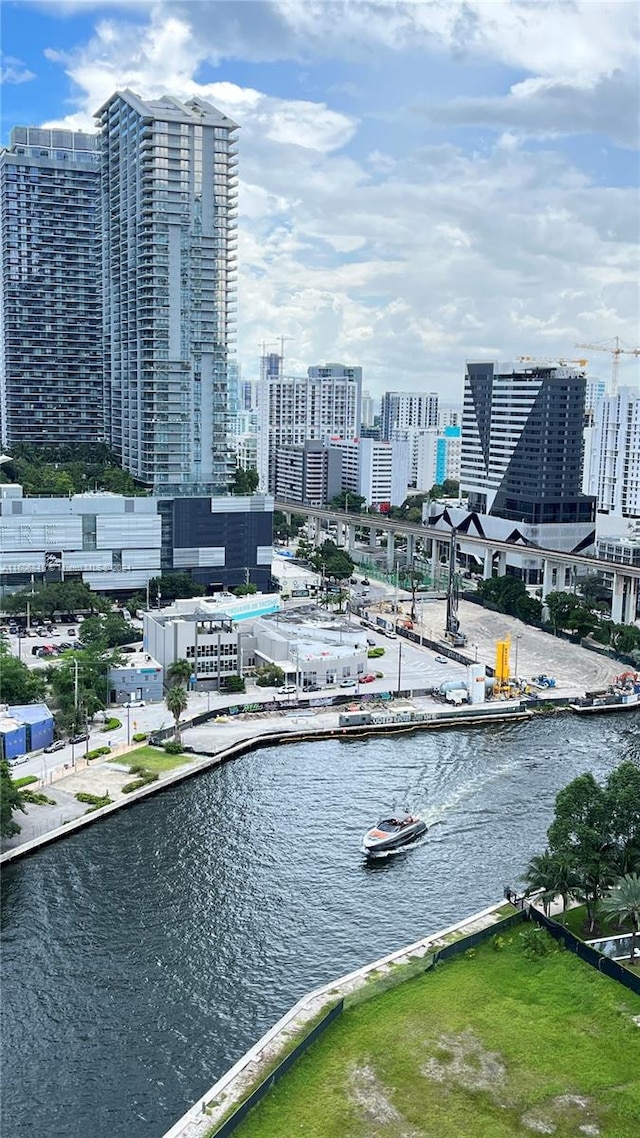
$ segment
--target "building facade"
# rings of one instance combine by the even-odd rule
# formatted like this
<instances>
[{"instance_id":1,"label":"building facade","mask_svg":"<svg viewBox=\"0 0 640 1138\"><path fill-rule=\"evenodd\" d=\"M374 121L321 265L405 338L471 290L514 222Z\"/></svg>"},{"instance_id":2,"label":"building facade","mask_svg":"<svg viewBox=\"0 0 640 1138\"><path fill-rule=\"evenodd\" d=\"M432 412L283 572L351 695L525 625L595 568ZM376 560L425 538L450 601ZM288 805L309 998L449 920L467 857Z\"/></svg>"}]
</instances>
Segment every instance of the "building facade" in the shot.
<instances>
[{"instance_id":1,"label":"building facade","mask_svg":"<svg viewBox=\"0 0 640 1138\"><path fill-rule=\"evenodd\" d=\"M104 439L101 332L102 322L98 228L99 175L96 137L87 133L19 126L12 129L9 147L0 153L2 293L0 297L0 421L2 446L9 449L18 443L39 446L95 444Z\"/></svg>"},{"instance_id":2,"label":"building facade","mask_svg":"<svg viewBox=\"0 0 640 1138\"><path fill-rule=\"evenodd\" d=\"M438 393L392 392L384 392L382 399L381 427L383 441L390 441L394 430L406 428L423 428L438 427Z\"/></svg>"},{"instance_id":3,"label":"building facade","mask_svg":"<svg viewBox=\"0 0 640 1138\"><path fill-rule=\"evenodd\" d=\"M568 366L533 361L529 363L499 364L485 362L467 364L464 392L461 463L461 490L467 491L469 510L531 524L592 525L595 515L595 500L582 493L585 374Z\"/></svg>"},{"instance_id":4,"label":"building facade","mask_svg":"<svg viewBox=\"0 0 640 1138\"><path fill-rule=\"evenodd\" d=\"M228 444L228 366L235 319L237 157L236 124L210 104L197 98L184 104L169 96L146 102L128 90L116 93L97 111L100 133L105 409L111 444L125 470L158 493L222 493L231 481L233 463Z\"/></svg>"},{"instance_id":5,"label":"building facade","mask_svg":"<svg viewBox=\"0 0 640 1138\"><path fill-rule=\"evenodd\" d=\"M333 438L328 440L329 448L341 454L341 488L364 497L366 505L378 509L385 506L399 506L406 500L411 470L411 450L408 441L382 442L368 438L343 439Z\"/></svg>"},{"instance_id":6,"label":"building facade","mask_svg":"<svg viewBox=\"0 0 640 1138\"><path fill-rule=\"evenodd\" d=\"M0 594L73 577L78 578L95 591L124 593L146 588L147 583L164 572L185 571L211 592L251 582L266 592L271 586L273 499L264 496L187 498L128 497L106 493L82 494L69 498L23 498L21 486L0 484Z\"/></svg>"},{"instance_id":7,"label":"building facade","mask_svg":"<svg viewBox=\"0 0 640 1138\"><path fill-rule=\"evenodd\" d=\"M594 426L588 433L590 437L590 453L586 456L585 467L588 471L588 485L589 493L596 496L598 511L623 519L640 518L640 392L623 386L616 395L599 398L596 404Z\"/></svg>"},{"instance_id":8,"label":"building facade","mask_svg":"<svg viewBox=\"0 0 640 1138\"><path fill-rule=\"evenodd\" d=\"M321 440L307 440L302 446L284 446L279 449L276 458L276 497L302 505L315 506L323 506L339 493L342 487L342 468L340 455Z\"/></svg>"},{"instance_id":9,"label":"building facade","mask_svg":"<svg viewBox=\"0 0 640 1138\"><path fill-rule=\"evenodd\" d=\"M284 376L274 363L266 370L263 362L262 375L258 396L258 467L261 489L274 492L276 483L276 457L282 446L301 446L308 440L321 440L329 434L351 439L359 434L361 413L362 368L336 364L329 364L309 367L307 377ZM270 356L267 361L276 361L282 358Z\"/></svg>"}]
</instances>

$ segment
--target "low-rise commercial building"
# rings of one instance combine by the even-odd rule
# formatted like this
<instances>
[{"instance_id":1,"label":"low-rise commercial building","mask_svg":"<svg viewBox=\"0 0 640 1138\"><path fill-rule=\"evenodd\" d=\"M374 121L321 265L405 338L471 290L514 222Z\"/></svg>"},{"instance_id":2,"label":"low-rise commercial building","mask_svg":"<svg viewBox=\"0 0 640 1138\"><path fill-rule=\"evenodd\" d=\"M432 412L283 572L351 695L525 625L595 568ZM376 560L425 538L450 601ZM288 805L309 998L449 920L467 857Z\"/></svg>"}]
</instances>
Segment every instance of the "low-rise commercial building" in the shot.
<instances>
[{"instance_id":1,"label":"low-rise commercial building","mask_svg":"<svg viewBox=\"0 0 640 1138\"><path fill-rule=\"evenodd\" d=\"M110 702L117 704L133 701L158 702L163 699L163 685L164 675L162 666L149 653L141 651L127 654L123 662L110 668L109 673Z\"/></svg>"},{"instance_id":2,"label":"low-rise commercial building","mask_svg":"<svg viewBox=\"0 0 640 1138\"><path fill-rule=\"evenodd\" d=\"M312 685L325 686L339 683L345 679L362 677L368 670L367 643L364 631L344 621L328 620L325 614L316 609L303 616L293 611L262 618L254 624L256 664L274 663L283 669L289 680L302 688Z\"/></svg>"}]
</instances>

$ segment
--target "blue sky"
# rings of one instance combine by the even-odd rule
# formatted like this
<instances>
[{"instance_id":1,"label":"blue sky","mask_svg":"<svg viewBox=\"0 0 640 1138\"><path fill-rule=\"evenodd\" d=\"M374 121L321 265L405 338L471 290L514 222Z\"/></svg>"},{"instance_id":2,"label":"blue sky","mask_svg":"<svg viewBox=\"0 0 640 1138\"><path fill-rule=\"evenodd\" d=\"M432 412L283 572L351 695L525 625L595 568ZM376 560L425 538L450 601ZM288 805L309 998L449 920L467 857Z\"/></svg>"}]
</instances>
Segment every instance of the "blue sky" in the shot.
<instances>
[{"instance_id":1,"label":"blue sky","mask_svg":"<svg viewBox=\"0 0 640 1138\"><path fill-rule=\"evenodd\" d=\"M3 76L2 141L15 123L91 125L93 112L115 87L129 86L143 96L202 94L240 123L241 169L238 351L245 375L256 375L259 342L286 335L290 371L327 359L362 364L373 395L387 389L438 389L445 400L459 401L465 357L582 356L575 343L605 342L616 334L634 346L638 333L638 7L633 3L592 0L417 0L389 4L365 0L196 0L5 0L2 11ZM591 372L608 375L609 356L593 352ZM620 378L635 383L638 361L627 360Z\"/></svg>"}]
</instances>

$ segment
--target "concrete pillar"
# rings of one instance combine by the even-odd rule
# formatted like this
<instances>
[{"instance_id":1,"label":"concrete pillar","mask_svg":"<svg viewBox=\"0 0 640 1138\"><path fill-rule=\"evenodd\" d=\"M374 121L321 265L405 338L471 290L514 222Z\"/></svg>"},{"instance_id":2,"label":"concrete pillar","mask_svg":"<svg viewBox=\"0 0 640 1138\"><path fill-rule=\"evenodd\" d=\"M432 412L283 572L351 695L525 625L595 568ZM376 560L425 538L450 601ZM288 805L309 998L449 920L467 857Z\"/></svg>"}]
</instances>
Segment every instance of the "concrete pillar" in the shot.
<instances>
[{"instance_id":1,"label":"concrete pillar","mask_svg":"<svg viewBox=\"0 0 640 1138\"><path fill-rule=\"evenodd\" d=\"M612 618L615 623L631 624L635 622L638 594L638 587L637 580L628 576L622 572L614 572L612 604Z\"/></svg>"},{"instance_id":2,"label":"concrete pillar","mask_svg":"<svg viewBox=\"0 0 640 1138\"><path fill-rule=\"evenodd\" d=\"M350 554L352 552L355 546L355 538L356 528L355 524L349 523L347 527L347 550Z\"/></svg>"},{"instance_id":3,"label":"concrete pillar","mask_svg":"<svg viewBox=\"0 0 640 1138\"><path fill-rule=\"evenodd\" d=\"M483 570L483 579L488 580L492 578L493 574L493 560L494 552L493 548L487 546L484 553Z\"/></svg>"},{"instance_id":4,"label":"concrete pillar","mask_svg":"<svg viewBox=\"0 0 640 1138\"><path fill-rule=\"evenodd\" d=\"M409 569L412 569L415 551L415 545L416 539L414 534L407 534L406 539L406 564Z\"/></svg>"},{"instance_id":5,"label":"concrete pillar","mask_svg":"<svg viewBox=\"0 0 640 1138\"><path fill-rule=\"evenodd\" d=\"M629 577L627 580L627 602L625 616L625 623L631 624L635 623L638 599L638 579Z\"/></svg>"},{"instance_id":6,"label":"concrete pillar","mask_svg":"<svg viewBox=\"0 0 640 1138\"><path fill-rule=\"evenodd\" d=\"M319 547L322 543L321 527L320 518L316 516L311 519L313 524L313 543L315 547Z\"/></svg>"},{"instance_id":7,"label":"concrete pillar","mask_svg":"<svg viewBox=\"0 0 640 1138\"><path fill-rule=\"evenodd\" d=\"M394 535L392 531L388 530L386 533L386 565L388 573L393 573L395 566L395 546Z\"/></svg>"},{"instance_id":8,"label":"concrete pillar","mask_svg":"<svg viewBox=\"0 0 640 1138\"><path fill-rule=\"evenodd\" d=\"M506 575L507 563L507 555L505 551L500 551L498 554L498 571L497 576L502 577Z\"/></svg>"},{"instance_id":9,"label":"concrete pillar","mask_svg":"<svg viewBox=\"0 0 640 1138\"><path fill-rule=\"evenodd\" d=\"M558 591L564 591L564 577L563 566L549 558L545 558L543 564L542 600L544 600L548 593Z\"/></svg>"},{"instance_id":10,"label":"concrete pillar","mask_svg":"<svg viewBox=\"0 0 640 1138\"><path fill-rule=\"evenodd\" d=\"M616 623L623 623L624 580L623 575L616 571L613 576L612 611L612 620Z\"/></svg>"}]
</instances>

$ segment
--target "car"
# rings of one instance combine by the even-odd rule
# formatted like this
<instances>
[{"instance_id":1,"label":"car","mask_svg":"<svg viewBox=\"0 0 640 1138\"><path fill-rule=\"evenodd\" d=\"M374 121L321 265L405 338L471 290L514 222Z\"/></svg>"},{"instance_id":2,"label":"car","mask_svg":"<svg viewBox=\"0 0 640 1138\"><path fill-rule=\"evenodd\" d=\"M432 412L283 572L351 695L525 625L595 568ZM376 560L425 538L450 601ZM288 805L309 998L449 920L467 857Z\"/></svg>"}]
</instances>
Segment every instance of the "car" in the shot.
<instances>
[{"instance_id":1,"label":"car","mask_svg":"<svg viewBox=\"0 0 640 1138\"><path fill-rule=\"evenodd\" d=\"M62 749L66 746L66 742L60 739L54 741L48 746L44 749L44 753L48 754L53 753Z\"/></svg>"},{"instance_id":2,"label":"car","mask_svg":"<svg viewBox=\"0 0 640 1138\"><path fill-rule=\"evenodd\" d=\"M371 584L370 583L369 579L365 578L363 578L361 582L362 585L364 586L368 586Z\"/></svg>"},{"instance_id":3,"label":"car","mask_svg":"<svg viewBox=\"0 0 640 1138\"><path fill-rule=\"evenodd\" d=\"M392 639L396 639L398 637L397 636L395 632L389 629L384 631L384 635L388 638Z\"/></svg>"},{"instance_id":4,"label":"car","mask_svg":"<svg viewBox=\"0 0 640 1138\"><path fill-rule=\"evenodd\" d=\"M373 674L366 674L360 677L360 683L368 683L373 682L377 677Z\"/></svg>"},{"instance_id":5,"label":"car","mask_svg":"<svg viewBox=\"0 0 640 1138\"><path fill-rule=\"evenodd\" d=\"M7 759L7 765L11 768L21 765L29 761L29 756L25 754L21 754Z\"/></svg>"},{"instance_id":6,"label":"car","mask_svg":"<svg viewBox=\"0 0 640 1138\"><path fill-rule=\"evenodd\" d=\"M367 643L368 647L376 647L377 642L373 638L369 637L367 637Z\"/></svg>"},{"instance_id":7,"label":"car","mask_svg":"<svg viewBox=\"0 0 640 1138\"><path fill-rule=\"evenodd\" d=\"M277 689L277 694L283 695L287 695L296 694L297 690L296 685L284 685Z\"/></svg>"},{"instance_id":8,"label":"car","mask_svg":"<svg viewBox=\"0 0 640 1138\"><path fill-rule=\"evenodd\" d=\"M165 741L161 736L151 735L148 740L149 745L158 747L162 747Z\"/></svg>"},{"instance_id":9,"label":"car","mask_svg":"<svg viewBox=\"0 0 640 1138\"><path fill-rule=\"evenodd\" d=\"M357 685L358 681L357 677L346 677L340 681L340 687L345 688L349 687L353 687Z\"/></svg>"},{"instance_id":10,"label":"car","mask_svg":"<svg viewBox=\"0 0 640 1138\"><path fill-rule=\"evenodd\" d=\"M75 745L87 741L89 738L89 734L86 732L79 732L69 738L69 743Z\"/></svg>"},{"instance_id":11,"label":"car","mask_svg":"<svg viewBox=\"0 0 640 1138\"><path fill-rule=\"evenodd\" d=\"M448 663L448 660L444 657L440 655L436 655L435 657L435 661L439 663L444 664Z\"/></svg>"},{"instance_id":12,"label":"car","mask_svg":"<svg viewBox=\"0 0 640 1138\"><path fill-rule=\"evenodd\" d=\"M17 635L19 631L19 629L14 625L10 625L8 629L9 634L12 635Z\"/></svg>"},{"instance_id":13,"label":"car","mask_svg":"<svg viewBox=\"0 0 640 1138\"><path fill-rule=\"evenodd\" d=\"M60 632L54 627L53 627L48 630L48 635L55 638L60 636Z\"/></svg>"},{"instance_id":14,"label":"car","mask_svg":"<svg viewBox=\"0 0 640 1138\"><path fill-rule=\"evenodd\" d=\"M72 628L68 628L67 631L67 635L70 637L74 638L78 635L76 629Z\"/></svg>"},{"instance_id":15,"label":"car","mask_svg":"<svg viewBox=\"0 0 640 1138\"><path fill-rule=\"evenodd\" d=\"M146 706L145 700L139 699L131 699L122 705L125 709L136 708L141 708Z\"/></svg>"},{"instance_id":16,"label":"car","mask_svg":"<svg viewBox=\"0 0 640 1138\"><path fill-rule=\"evenodd\" d=\"M303 690L307 692L316 692L321 690L321 685L315 683L311 683L305 685Z\"/></svg>"}]
</instances>

